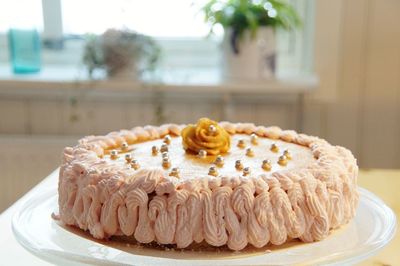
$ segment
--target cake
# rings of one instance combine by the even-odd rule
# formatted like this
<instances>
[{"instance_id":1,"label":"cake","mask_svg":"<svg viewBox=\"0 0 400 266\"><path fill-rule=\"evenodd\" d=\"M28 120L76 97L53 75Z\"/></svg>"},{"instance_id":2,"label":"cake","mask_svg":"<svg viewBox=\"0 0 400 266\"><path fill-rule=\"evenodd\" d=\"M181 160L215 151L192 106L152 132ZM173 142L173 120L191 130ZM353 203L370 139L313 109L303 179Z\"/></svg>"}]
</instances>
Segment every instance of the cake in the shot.
<instances>
[{"instance_id":1,"label":"cake","mask_svg":"<svg viewBox=\"0 0 400 266\"><path fill-rule=\"evenodd\" d=\"M179 248L186 248L196 244L216 247L225 246L232 250L241 250L249 245L260 248L269 244L280 245L292 239L298 239L304 242L320 241L328 236L331 231L347 223L354 217L358 203L357 181L358 169L356 160L350 151L340 146L334 146L322 139L273 126L267 127L246 123L216 122L203 117L194 125L167 124L159 126L146 126L112 132L104 136L86 136L76 146L65 148L59 174L59 217L63 224L79 227L98 239L108 239L115 236L123 236L141 243L171 244Z\"/></svg>"}]
</instances>

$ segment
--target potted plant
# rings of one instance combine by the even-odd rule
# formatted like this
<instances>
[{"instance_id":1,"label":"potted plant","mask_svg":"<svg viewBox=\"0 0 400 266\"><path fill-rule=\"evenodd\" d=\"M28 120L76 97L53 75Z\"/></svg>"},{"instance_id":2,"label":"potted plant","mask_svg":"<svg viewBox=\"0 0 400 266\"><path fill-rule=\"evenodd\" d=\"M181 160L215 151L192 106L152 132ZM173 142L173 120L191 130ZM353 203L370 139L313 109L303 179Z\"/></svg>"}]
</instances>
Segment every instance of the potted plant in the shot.
<instances>
[{"instance_id":1,"label":"potted plant","mask_svg":"<svg viewBox=\"0 0 400 266\"><path fill-rule=\"evenodd\" d=\"M224 29L224 37L222 43L222 52L223 58L222 63L224 76L229 79L244 80L253 80L266 79L274 77L276 62L276 51L275 30L279 28L290 30L298 27L301 23L300 17L296 11L289 3L283 0L211 0L203 7L206 21L211 24L211 33L215 25L221 25Z\"/></svg>"},{"instance_id":2,"label":"potted plant","mask_svg":"<svg viewBox=\"0 0 400 266\"><path fill-rule=\"evenodd\" d=\"M104 69L109 77L123 79L137 79L138 75L144 71L154 69L159 58L160 50L158 46L152 38L129 30L123 30L109 29L100 36L88 35L83 55L83 62L86 66L90 77L95 69Z\"/></svg>"}]
</instances>

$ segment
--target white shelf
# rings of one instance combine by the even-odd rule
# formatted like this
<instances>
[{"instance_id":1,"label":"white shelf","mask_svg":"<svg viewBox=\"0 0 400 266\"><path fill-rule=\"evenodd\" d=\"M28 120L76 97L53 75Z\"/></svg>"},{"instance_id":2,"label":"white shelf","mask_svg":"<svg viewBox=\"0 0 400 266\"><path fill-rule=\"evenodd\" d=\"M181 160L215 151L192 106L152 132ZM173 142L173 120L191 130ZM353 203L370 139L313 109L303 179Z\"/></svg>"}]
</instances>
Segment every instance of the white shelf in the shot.
<instances>
[{"instance_id":1,"label":"white shelf","mask_svg":"<svg viewBox=\"0 0 400 266\"><path fill-rule=\"evenodd\" d=\"M218 70L214 69L190 69L167 71L159 74L155 77L140 81L126 80L101 79L93 80L89 79L83 69L72 68L56 66L46 67L40 72L36 74L29 74L19 75L13 74L8 66L0 66L0 95L35 93L43 91L47 93L60 93L64 90L111 92L125 91L125 92L158 91L177 93L210 93L265 94L298 94L307 93L317 88L318 84L318 79L315 75L291 76L285 76L279 77L273 80L256 82L242 81L226 81L222 79Z\"/></svg>"}]
</instances>

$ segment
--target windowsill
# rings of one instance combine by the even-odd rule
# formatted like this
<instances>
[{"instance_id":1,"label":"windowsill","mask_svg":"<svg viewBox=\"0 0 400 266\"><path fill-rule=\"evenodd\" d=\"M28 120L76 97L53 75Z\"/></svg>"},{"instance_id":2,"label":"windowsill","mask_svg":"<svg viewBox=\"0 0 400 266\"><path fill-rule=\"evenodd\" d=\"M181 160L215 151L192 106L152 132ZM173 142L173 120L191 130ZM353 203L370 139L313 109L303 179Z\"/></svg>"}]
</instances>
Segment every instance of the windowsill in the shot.
<instances>
[{"instance_id":1,"label":"windowsill","mask_svg":"<svg viewBox=\"0 0 400 266\"><path fill-rule=\"evenodd\" d=\"M139 91L143 89L169 92L192 92L247 93L277 93L281 94L292 93L305 93L310 92L318 87L318 78L314 75L309 74L301 75L282 75L272 80L260 81L227 81L222 78L218 69L214 68L173 69L175 70L164 71L140 81L102 78L96 79L89 79L85 70L77 68L56 66L46 66L41 72L34 74L24 74L18 75L13 73L8 65L0 65L0 94L16 92L17 88L19 93L32 91L32 89L45 90L50 93L55 91L66 90L88 90L111 91Z\"/></svg>"}]
</instances>

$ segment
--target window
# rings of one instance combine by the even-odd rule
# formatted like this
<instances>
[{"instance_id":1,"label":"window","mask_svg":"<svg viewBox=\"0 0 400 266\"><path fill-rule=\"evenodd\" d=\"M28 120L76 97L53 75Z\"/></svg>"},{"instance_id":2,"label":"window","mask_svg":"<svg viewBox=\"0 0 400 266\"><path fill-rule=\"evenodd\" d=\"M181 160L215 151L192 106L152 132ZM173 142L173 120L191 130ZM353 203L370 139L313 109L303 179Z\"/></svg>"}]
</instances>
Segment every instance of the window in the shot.
<instances>
[{"instance_id":1,"label":"window","mask_svg":"<svg viewBox=\"0 0 400 266\"><path fill-rule=\"evenodd\" d=\"M54 64L70 65L74 67L81 66L81 54L84 45L83 34L90 33L100 34L109 28L128 28L153 37L158 41L163 51L163 59L159 67L165 70L180 68L208 68L212 67L217 68L219 64L219 44L223 31L219 31L214 38L205 38L209 30L208 26L204 22L200 7L208 0L112 0L6 0L4 6L0 11L0 62L6 62L8 58L5 32L11 27L29 26L39 29L45 42L53 37L59 39L64 44L62 50L43 49L43 61L45 65ZM313 14L314 0L291 0L304 19L304 28L294 33L278 33L278 47L280 54L278 63L279 68L292 73L301 70L311 71L312 59ZM47 48L52 46L47 44Z\"/></svg>"},{"instance_id":2,"label":"window","mask_svg":"<svg viewBox=\"0 0 400 266\"><path fill-rule=\"evenodd\" d=\"M0 10L0 32L2 33L7 32L8 29L12 27L35 28L41 30L43 29L43 25L41 0L7 0L2 2Z\"/></svg>"},{"instance_id":3,"label":"window","mask_svg":"<svg viewBox=\"0 0 400 266\"><path fill-rule=\"evenodd\" d=\"M77 0L63 0L62 3L64 33L71 34L83 34L88 32L100 34L110 27L123 28L128 28L150 36L159 37L205 37L208 33L208 26L204 23L202 15L199 11L199 3L205 1L198 1L195 6L191 0L171 0L167 1L163 0L117 0L109 1L87 0L83 1Z\"/></svg>"}]
</instances>

